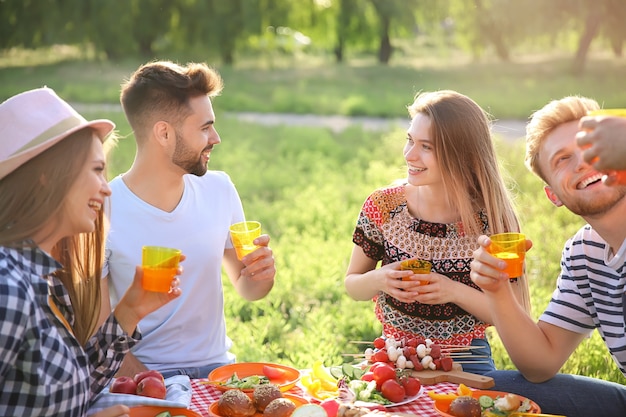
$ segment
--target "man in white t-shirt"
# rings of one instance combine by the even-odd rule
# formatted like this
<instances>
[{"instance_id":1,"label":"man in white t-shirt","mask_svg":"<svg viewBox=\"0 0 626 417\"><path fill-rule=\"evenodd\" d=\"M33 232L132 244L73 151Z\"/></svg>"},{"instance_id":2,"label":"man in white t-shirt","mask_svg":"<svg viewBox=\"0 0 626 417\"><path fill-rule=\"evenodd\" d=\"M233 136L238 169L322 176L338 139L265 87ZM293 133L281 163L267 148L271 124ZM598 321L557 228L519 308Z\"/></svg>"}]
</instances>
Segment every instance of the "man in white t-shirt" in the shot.
<instances>
[{"instance_id":1,"label":"man in white t-shirt","mask_svg":"<svg viewBox=\"0 0 626 417\"><path fill-rule=\"evenodd\" d=\"M488 374L497 381L494 389L523 395L537 402L544 412L574 417L583 416L626 417L626 386L585 376L558 374L559 370L578 346L595 328L600 333L614 361L626 377L626 315L624 308L626 281L626 185L607 186L602 180L602 175L583 159L583 151L576 143L579 121L587 112L599 108L594 100L581 97L568 97L551 102L534 114L527 127L527 144L526 161L528 168L545 181L545 190L548 197L557 207L564 206L588 222L564 246L561 261L561 269L551 301L537 323L519 306L509 288L507 274L502 271L505 263L486 252L491 240L486 235L479 238L480 248L475 250L471 278L486 294L498 334L519 371L498 371Z\"/></svg>"},{"instance_id":2,"label":"man in white t-shirt","mask_svg":"<svg viewBox=\"0 0 626 417\"><path fill-rule=\"evenodd\" d=\"M106 259L103 276L103 316L115 305L130 283L134 266L141 263L141 250L144 245L166 246L181 249L186 258L183 264L184 271L179 278L184 295L139 323L143 336L141 343L127 357L118 375L132 375L147 369L158 369L166 377L178 374L186 374L193 378L205 378L212 369L235 360L230 350L232 343L226 333L221 272L223 266L233 286L242 297L251 301L265 297L272 288L276 271L268 235L259 236L254 243L260 247L239 261L229 237L229 225L244 220L244 212L237 191L226 172L206 171L212 148L220 143L211 98L221 93L223 82L218 73L204 64L190 64L182 66L169 62L151 62L140 67L122 87L121 102L136 139L137 153L129 171L112 180L110 184L115 193L110 206L110 228L106 245Z\"/></svg>"}]
</instances>

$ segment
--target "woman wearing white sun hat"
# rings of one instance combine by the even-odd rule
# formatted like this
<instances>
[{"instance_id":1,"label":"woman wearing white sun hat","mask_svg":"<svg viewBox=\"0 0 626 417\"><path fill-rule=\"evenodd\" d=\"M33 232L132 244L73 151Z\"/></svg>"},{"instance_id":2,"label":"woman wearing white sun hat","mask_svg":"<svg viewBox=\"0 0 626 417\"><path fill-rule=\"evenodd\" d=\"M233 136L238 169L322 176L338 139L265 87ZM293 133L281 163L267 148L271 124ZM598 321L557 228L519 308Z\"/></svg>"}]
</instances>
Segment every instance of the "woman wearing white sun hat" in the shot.
<instances>
[{"instance_id":1,"label":"woman wearing white sun hat","mask_svg":"<svg viewBox=\"0 0 626 417\"><path fill-rule=\"evenodd\" d=\"M87 121L48 87L20 93L0 104L0 388L0 415L57 416L87 416L91 400L113 377L126 353L141 337L136 326L140 319L180 295L177 278L173 282L173 290L167 294L148 292L141 288L141 268L137 268L134 282L116 309L99 329L95 330L100 308L100 273L103 256L104 226L102 207L111 192L105 177L105 159L102 144L115 128L110 120ZM93 415L101 417L128 415L128 406L114 406Z\"/></svg>"}]
</instances>

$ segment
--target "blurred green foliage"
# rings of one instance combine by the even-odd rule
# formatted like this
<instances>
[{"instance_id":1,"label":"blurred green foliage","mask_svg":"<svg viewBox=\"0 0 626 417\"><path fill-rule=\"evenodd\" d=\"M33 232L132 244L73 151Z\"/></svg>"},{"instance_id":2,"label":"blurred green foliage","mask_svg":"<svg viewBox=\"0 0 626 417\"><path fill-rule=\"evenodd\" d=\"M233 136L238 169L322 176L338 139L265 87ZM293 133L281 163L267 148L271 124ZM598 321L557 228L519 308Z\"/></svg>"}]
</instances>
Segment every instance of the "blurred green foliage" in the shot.
<instances>
[{"instance_id":1,"label":"blurred green foliage","mask_svg":"<svg viewBox=\"0 0 626 417\"><path fill-rule=\"evenodd\" d=\"M626 91L623 87L626 70L626 60L608 57L605 53L597 53L590 57L585 75L575 76L567 73L567 59L559 54L518 56L515 62L501 62L494 58L486 57L480 61L473 61L465 54L458 52L449 56L441 56L435 47L422 46L396 63L384 66L369 58L343 65L337 65L320 56L308 55L292 60L283 60L281 65L266 69L258 59L251 59L239 67L216 66L225 80L224 93L214 101L218 112L266 112L391 117L406 117L405 107L417 92L445 89L453 89L471 97L497 119L524 119L547 102L568 95L583 95L595 98L606 108L626 106ZM0 53L0 101L22 91L47 85L68 101L82 103L107 103L119 107L119 85L144 62L138 58L121 61L78 60L75 49L60 47L42 51L38 61L29 51ZM61 62L55 60L61 56L66 57ZM177 59L165 55L164 59Z\"/></svg>"},{"instance_id":2,"label":"blurred green foliage","mask_svg":"<svg viewBox=\"0 0 626 417\"><path fill-rule=\"evenodd\" d=\"M254 54L273 66L276 59L282 57L292 58L311 52L327 56L339 63L351 61L360 55L372 57L382 65L404 57L403 41L424 42L443 50L462 50L477 60L488 54L494 54L503 62L512 60L520 51L554 49L564 51L571 57L567 72L582 74L594 39L609 44L614 56L621 56L626 38L626 3L618 0L437 0L315 0L304 2L297 0L142 0L109 1L90 0L0 1L0 49L47 47L62 44L78 45L96 59L116 60L139 56L146 60L173 54L190 59L216 59L226 66L239 63L242 56Z\"/></svg>"}]
</instances>

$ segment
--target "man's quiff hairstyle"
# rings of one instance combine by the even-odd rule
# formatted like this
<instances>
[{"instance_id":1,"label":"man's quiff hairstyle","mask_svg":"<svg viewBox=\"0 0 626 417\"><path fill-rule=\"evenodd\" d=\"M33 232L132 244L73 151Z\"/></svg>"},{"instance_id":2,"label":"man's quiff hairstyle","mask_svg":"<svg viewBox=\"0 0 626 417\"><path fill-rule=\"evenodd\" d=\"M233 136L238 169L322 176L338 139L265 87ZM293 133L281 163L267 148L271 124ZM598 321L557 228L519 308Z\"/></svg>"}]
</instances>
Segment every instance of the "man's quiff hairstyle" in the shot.
<instances>
[{"instance_id":1,"label":"man's quiff hairstyle","mask_svg":"<svg viewBox=\"0 0 626 417\"><path fill-rule=\"evenodd\" d=\"M223 80L217 71L202 63L189 63L184 66L168 61L156 61L141 65L122 86L120 101L129 123L135 132L136 137L140 137L158 121L163 120L176 125L191 113L189 99L204 95L214 97L220 94L223 88Z\"/></svg>"},{"instance_id":2,"label":"man's quiff hairstyle","mask_svg":"<svg viewBox=\"0 0 626 417\"><path fill-rule=\"evenodd\" d=\"M549 134L559 126L565 123L578 120L586 115L588 111L599 109L598 103L593 99L577 96L568 96L558 100L554 100L532 114L531 119L526 128L526 152L525 161L527 168L546 182L545 173L541 171L539 163L539 155L544 141Z\"/></svg>"}]
</instances>

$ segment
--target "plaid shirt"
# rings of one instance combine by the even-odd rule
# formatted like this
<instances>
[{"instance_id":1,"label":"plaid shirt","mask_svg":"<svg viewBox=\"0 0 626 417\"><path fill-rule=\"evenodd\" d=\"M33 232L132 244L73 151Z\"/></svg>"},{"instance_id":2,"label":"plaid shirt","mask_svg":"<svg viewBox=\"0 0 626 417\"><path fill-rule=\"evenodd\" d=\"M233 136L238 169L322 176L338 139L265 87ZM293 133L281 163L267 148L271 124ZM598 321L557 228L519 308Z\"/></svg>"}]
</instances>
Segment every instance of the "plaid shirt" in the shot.
<instances>
[{"instance_id":1,"label":"plaid shirt","mask_svg":"<svg viewBox=\"0 0 626 417\"><path fill-rule=\"evenodd\" d=\"M49 283L43 278L61 267L57 262L39 249L24 248L18 249L0 247L0 415L5 416L85 416L91 401L106 385L120 366L124 356L141 336L137 331L131 338L124 333L112 314L83 348L48 306L49 293L54 298L60 310L69 322L73 323L73 314L68 296L62 284L54 278L49 278Z\"/></svg>"}]
</instances>

